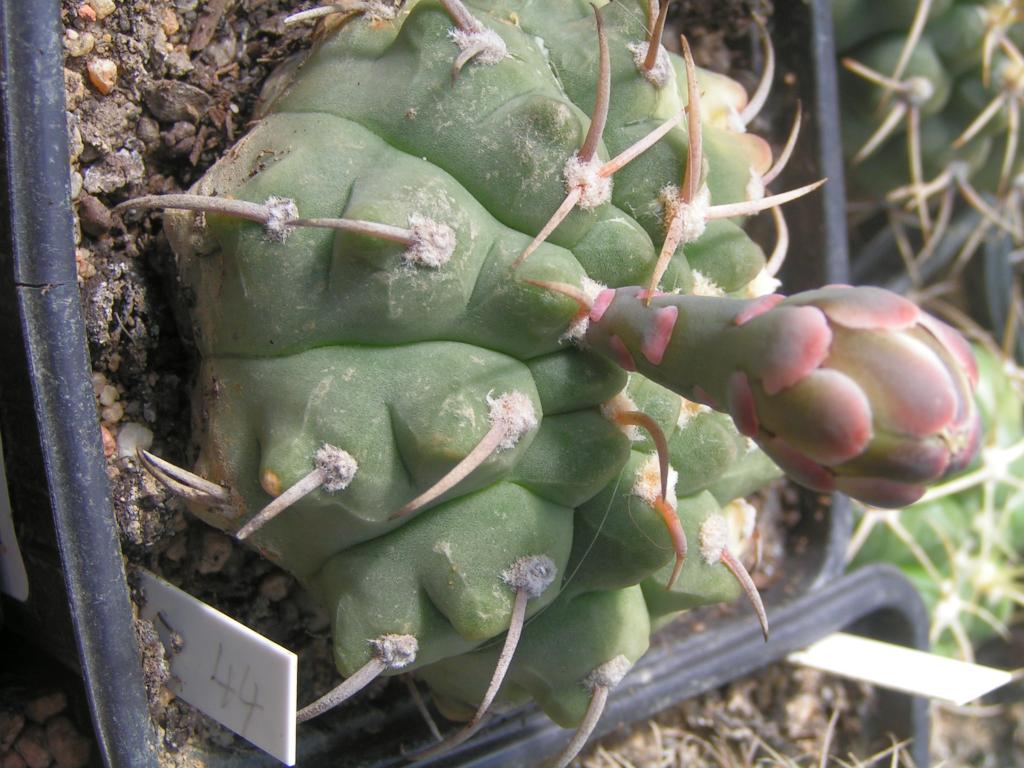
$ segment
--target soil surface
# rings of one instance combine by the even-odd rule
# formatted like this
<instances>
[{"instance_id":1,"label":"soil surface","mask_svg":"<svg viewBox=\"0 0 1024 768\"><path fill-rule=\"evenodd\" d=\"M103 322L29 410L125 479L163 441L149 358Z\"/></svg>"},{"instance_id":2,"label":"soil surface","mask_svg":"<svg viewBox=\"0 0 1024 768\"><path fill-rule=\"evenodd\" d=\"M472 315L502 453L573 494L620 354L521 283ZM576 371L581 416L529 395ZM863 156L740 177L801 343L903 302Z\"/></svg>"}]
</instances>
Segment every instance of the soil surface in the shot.
<instances>
[{"instance_id":1,"label":"soil surface","mask_svg":"<svg viewBox=\"0 0 1024 768\"><path fill-rule=\"evenodd\" d=\"M122 217L112 208L133 197L186 190L247 129L261 84L274 66L309 43L310 27L283 25L296 4L285 0L63 0L65 71L77 231L76 257L92 357L94 386L123 546L129 563L149 569L299 654L299 701L308 701L338 683L330 652L328 617L289 576L230 538L190 518L183 504L142 471L134 455L137 448L150 449L174 463L189 467L194 459L187 419L195 357L174 298L173 260L157 215ZM819 750L832 711L842 715L833 744L855 745L860 712L872 705L869 691L778 666L754 678L691 701L633 735L605 742L584 759L584 765L754 765L753 757L773 750L796 756ZM681 5L667 42L681 29L695 39L697 59L752 86L749 22L751 11L770 16L768 0L699 1ZM169 764L194 765L189 745L245 750L245 743L177 699L164 685L169 675L167 658L151 623L139 622L153 717ZM13 731L12 720L45 736L60 712L38 721L24 715L25 703L0 711L0 755L10 754L6 734ZM743 758L724 763L717 750Z\"/></svg>"}]
</instances>

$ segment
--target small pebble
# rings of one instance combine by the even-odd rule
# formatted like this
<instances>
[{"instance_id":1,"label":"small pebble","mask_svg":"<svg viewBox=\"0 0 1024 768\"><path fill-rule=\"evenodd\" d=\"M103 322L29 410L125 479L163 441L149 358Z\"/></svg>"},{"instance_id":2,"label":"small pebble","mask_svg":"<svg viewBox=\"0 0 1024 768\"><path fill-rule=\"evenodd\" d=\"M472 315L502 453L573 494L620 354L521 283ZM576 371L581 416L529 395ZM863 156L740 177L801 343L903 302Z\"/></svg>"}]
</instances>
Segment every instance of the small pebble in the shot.
<instances>
[{"instance_id":1,"label":"small pebble","mask_svg":"<svg viewBox=\"0 0 1024 768\"><path fill-rule=\"evenodd\" d=\"M269 574L263 578L259 586L259 593L271 603L281 602L287 596L291 588L292 578L287 574L279 572Z\"/></svg>"},{"instance_id":2,"label":"small pebble","mask_svg":"<svg viewBox=\"0 0 1024 768\"><path fill-rule=\"evenodd\" d=\"M86 94L84 79L80 73L65 67L63 71L67 104L66 105L68 110L73 110L77 107L78 103Z\"/></svg>"},{"instance_id":3,"label":"small pebble","mask_svg":"<svg viewBox=\"0 0 1024 768\"><path fill-rule=\"evenodd\" d=\"M50 718L64 711L67 706L67 697L65 693L58 691L32 699L25 707L25 713L28 719L36 723L43 723Z\"/></svg>"},{"instance_id":4,"label":"small pebble","mask_svg":"<svg viewBox=\"0 0 1024 768\"><path fill-rule=\"evenodd\" d=\"M45 746L45 734L41 726L29 725L14 744L14 749L24 760L28 768L48 768L52 762L52 757Z\"/></svg>"},{"instance_id":5,"label":"small pebble","mask_svg":"<svg viewBox=\"0 0 1024 768\"><path fill-rule=\"evenodd\" d=\"M217 41L212 43L206 47L202 54L204 59L209 62L218 69L228 66L235 60L238 52L238 41L232 36L227 36Z\"/></svg>"},{"instance_id":6,"label":"small pebble","mask_svg":"<svg viewBox=\"0 0 1024 768\"><path fill-rule=\"evenodd\" d=\"M68 114L68 128L69 158L73 164L76 161L84 150L84 141L79 128L77 116L73 114Z\"/></svg>"},{"instance_id":7,"label":"small pebble","mask_svg":"<svg viewBox=\"0 0 1024 768\"><path fill-rule=\"evenodd\" d=\"M10 749L26 722L25 717L22 713L12 711L4 710L0 712L0 752Z\"/></svg>"},{"instance_id":8,"label":"small pebble","mask_svg":"<svg viewBox=\"0 0 1024 768\"><path fill-rule=\"evenodd\" d=\"M95 276L96 272L95 266L91 260L91 252L87 249L79 247L76 251L76 266L78 277L85 280Z\"/></svg>"},{"instance_id":9,"label":"small pebble","mask_svg":"<svg viewBox=\"0 0 1024 768\"><path fill-rule=\"evenodd\" d=\"M98 20L102 20L113 13L117 9L114 0L87 0L88 4L95 12L96 17Z\"/></svg>"},{"instance_id":10,"label":"small pebble","mask_svg":"<svg viewBox=\"0 0 1024 768\"><path fill-rule=\"evenodd\" d=\"M205 531L203 535L201 559L197 567L198 572L205 575L220 572L231 555L232 549L231 540L223 534L213 531Z\"/></svg>"},{"instance_id":11,"label":"small pebble","mask_svg":"<svg viewBox=\"0 0 1024 768\"><path fill-rule=\"evenodd\" d=\"M159 125L155 119L143 115L139 120L136 129L136 136L147 145L151 145L160 139L160 130Z\"/></svg>"},{"instance_id":12,"label":"small pebble","mask_svg":"<svg viewBox=\"0 0 1024 768\"><path fill-rule=\"evenodd\" d=\"M95 37L89 32L80 33L70 28L65 34L64 45L66 51L69 57L78 58L88 54L95 48Z\"/></svg>"},{"instance_id":13,"label":"small pebble","mask_svg":"<svg viewBox=\"0 0 1024 768\"><path fill-rule=\"evenodd\" d=\"M112 406L118 399L118 390L114 385L107 383L99 390L98 398L101 405L106 406Z\"/></svg>"},{"instance_id":14,"label":"small pebble","mask_svg":"<svg viewBox=\"0 0 1024 768\"><path fill-rule=\"evenodd\" d=\"M101 392L108 382L106 375L101 371L93 371L91 374L91 380L95 396L98 398Z\"/></svg>"},{"instance_id":15,"label":"small pebble","mask_svg":"<svg viewBox=\"0 0 1024 768\"><path fill-rule=\"evenodd\" d=\"M112 458L117 452L117 441L110 429L106 425L101 425L100 429L101 433L103 449L105 458Z\"/></svg>"},{"instance_id":16,"label":"small pebble","mask_svg":"<svg viewBox=\"0 0 1024 768\"><path fill-rule=\"evenodd\" d=\"M4 754L0 760L0 768L26 768L26 761L16 752L11 752Z\"/></svg>"},{"instance_id":17,"label":"small pebble","mask_svg":"<svg viewBox=\"0 0 1024 768\"><path fill-rule=\"evenodd\" d=\"M94 195L109 194L130 184L137 183L144 180L146 173L145 165L140 154L134 149L123 148L114 153L103 157L102 161L88 167L83 173L83 185L86 191Z\"/></svg>"},{"instance_id":18,"label":"small pebble","mask_svg":"<svg viewBox=\"0 0 1024 768\"><path fill-rule=\"evenodd\" d=\"M89 4L84 4L78 7L77 13L78 17L89 22L94 22L98 19L95 10Z\"/></svg>"},{"instance_id":19,"label":"small pebble","mask_svg":"<svg viewBox=\"0 0 1024 768\"><path fill-rule=\"evenodd\" d=\"M169 7L164 7L160 22L163 31L168 37L178 32L180 28L180 23L173 9Z\"/></svg>"},{"instance_id":20,"label":"small pebble","mask_svg":"<svg viewBox=\"0 0 1024 768\"><path fill-rule=\"evenodd\" d=\"M124 408L122 404L118 402L116 402L111 405L101 410L101 416L102 420L111 424L117 424L124 417Z\"/></svg>"},{"instance_id":21,"label":"small pebble","mask_svg":"<svg viewBox=\"0 0 1024 768\"><path fill-rule=\"evenodd\" d=\"M151 113L159 120L166 122L197 122L210 106L212 102L210 95L197 87L176 80L161 80L155 82L144 94L144 101Z\"/></svg>"},{"instance_id":22,"label":"small pebble","mask_svg":"<svg viewBox=\"0 0 1024 768\"><path fill-rule=\"evenodd\" d=\"M95 237L100 237L110 230L112 223L112 217L109 209L97 198L86 193L78 196L78 212L82 228L86 233Z\"/></svg>"},{"instance_id":23,"label":"small pebble","mask_svg":"<svg viewBox=\"0 0 1024 768\"><path fill-rule=\"evenodd\" d=\"M191 150L195 142L196 128L194 124L187 122L181 121L175 123L173 126L162 134L162 139L165 146L169 149L171 154L175 156L180 156L187 155Z\"/></svg>"},{"instance_id":24,"label":"small pebble","mask_svg":"<svg viewBox=\"0 0 1024 768\"><path fill-rule=\"evenodd\" d=\"M85 736L78 732L71 720L64 716L57 716L47 722L45 727L46 745L58 768L83 768L88 765L91 753L91 741Z\"/></svg>"},{"instance_id":25,"label":"small pebble","mask_svg":"<svg viewBox=\"0 0 1024 768\"><path fill-rule=\"evenodd\" d=\"M109 94L113 89L116 83L118 71L117 66L112 60L104 58L95 58L88 63L86 68L89 81L98 92L103 95Z\"/></svg>"},{"instance_id":26,"label":"small pebble","mask_svg":"<svg viewBox=\"0 0 1024 768\"><path fill-rule=\"evenodd\" d=\"M154 436L151 430L141 424L134 422L128 422L120 426L117 437L118 457L135 457L137 449L148 450L152 445Z\"/></svg>"}]
</instances>

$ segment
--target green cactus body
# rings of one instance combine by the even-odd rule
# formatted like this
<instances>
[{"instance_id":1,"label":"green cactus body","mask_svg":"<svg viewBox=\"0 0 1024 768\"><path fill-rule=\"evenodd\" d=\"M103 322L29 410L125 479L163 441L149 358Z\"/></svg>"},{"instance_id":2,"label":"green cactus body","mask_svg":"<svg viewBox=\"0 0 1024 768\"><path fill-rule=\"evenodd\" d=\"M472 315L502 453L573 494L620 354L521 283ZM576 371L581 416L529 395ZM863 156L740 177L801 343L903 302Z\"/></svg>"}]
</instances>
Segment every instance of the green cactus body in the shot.
<instances>
[{"instance_id":1,"label":"green cactus body","mask_svg":"<svg viewBox=\"0 0 1024 768\"><path fill-rule=\"evenodd\" d=\"M696 549L705 520L721 515L721 504L777 476L778 471L729 421L564 339L580 307L540 284L634 285L648 280L665 232L662 192L684 176L689 136L678 126L614 176L611 200L575 209L522 265L515 262L563 200L567 162L581 147L594 109L599 53L590 3L529 0L470 4L471 15L503 41L507 54L496 62L470 60L454 80L451 67L459 51L448 7L433 0L410 0L394 13L329 16L302 66L286 65L266 85L260 122L191 190L198 195L276 206L282 217L276 229L224 213L171 212L166 218L203 359L195 411L200 453L195 472L228 489L230 507L196 504L197 515L231 532L320 466L320 451L343 451L355 467L335 488L320 484L252 534L252 543L318 593L332 618L335 660L344 677L352 676L381 653L383 638L414 637L416 653L384 670L416 669L453 712L478 704L513 616L517 592L508 574L521 558L536 558L555 578L526 605L527 622L500 700L535 699L553 719L568 726L583 719L589 695L582 683L604 665L627 669L647 648L651 620L701 604L734 599L741 591L725 565L694 554L682 562L682 575L663 596L676 557L664 514L653 506L661 481L654 437L616 420L616 413L643 411L664 435L680 486L665 501ZM602 7L610 62L611 106L595 157L605 162L677 114L687 104L686 67L673 55L660 87L642 76L633 48L646 41L644 5ZM731 127L747 95L728 78L700 71L707 185L714 203L741 202L772 160L765 141ZM660 283L668 290L706 289L743 293L765 267L764 255L734 220L720 219L676 251ZM519 427L453 485L406 514L402 509L465 459L501 424L502 397L515 399ZM362 230L287 223L300 216L306 220L344 217L411 233L405 240Z\"/></svg>"}]
</instances>

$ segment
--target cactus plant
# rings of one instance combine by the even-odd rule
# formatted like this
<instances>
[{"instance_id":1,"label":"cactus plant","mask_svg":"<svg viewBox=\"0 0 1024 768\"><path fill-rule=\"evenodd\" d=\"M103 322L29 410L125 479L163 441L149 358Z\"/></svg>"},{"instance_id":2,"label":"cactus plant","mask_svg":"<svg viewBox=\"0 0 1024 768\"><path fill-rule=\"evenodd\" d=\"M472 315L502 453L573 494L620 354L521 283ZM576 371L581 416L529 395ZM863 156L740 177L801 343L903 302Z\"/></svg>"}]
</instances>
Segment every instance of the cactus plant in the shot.
<instances>
[{"instance_id":1,"label":"cactus plant","mask_svg":"<svg viewBox=\"0 0 1024 768\"><path fill-rule=\"evenodd\" d=\"M850 161L849 174L852 196L881 203L900 231L906 257L917 262L928 260L948 232L957 207L957 199L983 214L983 230L1002 229L1024 243L1020 206L1022 167L1019 135L1024 84L1024 12L1015 0L902 0L882 5L872 0L832 0L836 39L847 72L842 87L844 142ZM962 262L979 246L984 231L966 242ZM914 236L904 238L901 231L909 226Z\"/></svg>"},{"instance_id":2,"label":"cactus plant","mask_svg":"<svg viewBox=\"0 0 1024 768\"><path fill-rule=\"evenodd\" d=\"M743 129L755 113L734 81L696 68L684 39L681 58L659 44L666 6L574 2L410 0L400 7L372 0L304 11L292 21L318 20L315 46L301 64L288 64L266 85L262 120L187 194L134 200L128 208L163 208L202 358L195 399L196 467L190 472L145 453L144 462L166 485L188 498L199 517L248 541L318 593L332 618L334 655L345 682L299 714L308 720L347 698L377 675L416 669L446 712L470 721L447 745L471 735L493 701L535 700L557 723L580 728L557 762L568 763L596 721L609 691L647 647L651 624L690 607L749 595L767 636L767 619L753 583L730 547L722 507L779 474L753 439L800 481L819 490L842 488L884 503L903 503L968 456L975 432L969 353L951 330L896 296L870 289L832 288L784 299L771 294L780 253L769 261L741 229L743 217L777 206L817 185L767 196L793 142L773 165L767 143ZM904 361L917 372L929 396L915 407L898 376Z\"/></svg>"}]
</instances>

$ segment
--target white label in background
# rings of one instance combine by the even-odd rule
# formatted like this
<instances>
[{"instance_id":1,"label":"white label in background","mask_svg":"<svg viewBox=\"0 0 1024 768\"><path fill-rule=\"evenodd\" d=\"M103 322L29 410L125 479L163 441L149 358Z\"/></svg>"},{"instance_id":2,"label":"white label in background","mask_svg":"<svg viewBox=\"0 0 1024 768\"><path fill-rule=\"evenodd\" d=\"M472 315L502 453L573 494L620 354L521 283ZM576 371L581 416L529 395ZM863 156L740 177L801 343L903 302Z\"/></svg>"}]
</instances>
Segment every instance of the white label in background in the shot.
<instances>
[{"instance_id":1,"label":"white label in background","mask_svg":"<svg viewBox=\"0 0 1024 768\"><path fill-rule=\"evenodd\" d=\"M297 656L238 622L145 570L138 569L146 600L141 612L143 618L153 621L167 649L173 678L169 685L180 697L252 743L288 765L295 765L296 742Z\"/></svg>"},{"instance_id":2,"label":"white label in background","mask_svg":"<svg viewBox=\"0 0 1024 768\"><path fill-rule=\"evenodd\" d=\"M0 590L20 601L28 600L29 590L27 575L15 535L4 464L2 458L2 444L0 444Z\"/></svg>"},{"instance_id":3,"label":"white label in background","mask_svg":"<svg viewBox=\"0 0 1024 768\"><path fill-rule=\"evenodd\" d=\"M845 633L836 633L817 642L805 649L789 655L788 661L911 694L948 701L958 706L963 705L1011 681L1012 674L1006 671L951 659L922 651Z\"/></svg>"}]
</instances>

